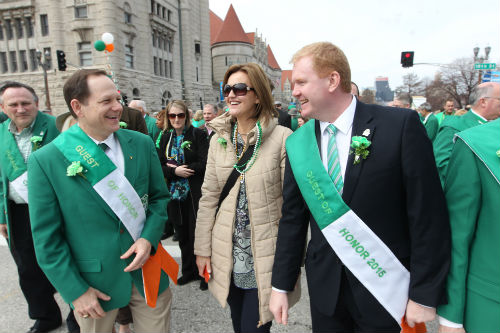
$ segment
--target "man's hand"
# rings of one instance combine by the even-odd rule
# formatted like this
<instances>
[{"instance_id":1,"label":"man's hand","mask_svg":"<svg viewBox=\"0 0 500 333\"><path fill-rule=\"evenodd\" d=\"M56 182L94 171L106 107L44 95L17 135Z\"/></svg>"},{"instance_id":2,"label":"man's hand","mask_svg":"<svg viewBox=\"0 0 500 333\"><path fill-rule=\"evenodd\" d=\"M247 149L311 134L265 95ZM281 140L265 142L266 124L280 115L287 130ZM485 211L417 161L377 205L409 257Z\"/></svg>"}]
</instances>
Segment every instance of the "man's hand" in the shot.
<instances>
[{"instance_id":1,"label":"man's hand","mask_svg":"<svg viewBox=\"0 0 500 333\"><path fill-rule=\"evenodd\" d=\"M406 321L410 327L414 327L418 323L423 323L431 321L435 319L436 313L436 309L434 308L426 307L416 303L410 299L408 302L406 310L406 316L405 314Z\"/></svg>"},{"instance_id":2,"label":"man's hand","mask_svg":"<svg viewBox=\"0 0 500 333\"><path fill-rule=\"evenodd\" d=\"M83 294L72 302L74 306L74 311L80 316L85 318L89 316L95 319L103 318L106 314L100 305L98 299L108 301L112 298L96 289L89 287L89 289Z\"/></svg>"},{"instance_id":3,"label":"man's hand","mask_svg":"<svg viewBox=\"0 0 500 333\"><path fill-rule=\"evenodd\" d=\"M119 259L125 259L130 257L134 253L136 254L134 260L123 270L126 272L134 271L142 267L150 257L151 247L151 243L144 238L139 238Z\"/></svg>"},{"instance_id":4,"label":"man's hand","mask_svg":"<svg viewBox=\"0 0 500 333\"><path fill-rule=\"evenodd\" d=\"M7 225L8 224L0 224L0 233L3 237L7 239L8 238Z\"/></svg>"},{"instance_id":5,"label":"man's hand","mask_svg":"<svg viewBox=\"0 0 500 333\"><path fill-rule=\"evenodd\" d=\"M200 256L196 256L196 262L199 272L199 276L204 277L204 270L206 266L206 268L208 273L211 274L211 258L209 257Z\"/></svg>"},{"instance_id":6,"label":"man's hand","mask_svg":"<svg viewBox=\"0 0 500 333\"><path fill-rule=\"evenodd\" d=\"M463 327L461 328L454 328L442 325L439 325L438 332L439 333L466 333L465 329Z\"/></svg>"},{"instance_id":7,"label":"man's hand","mask_svg":"<svg viewBox=\"0 0 500 333\"><path fill-rule=\"evenodd\" d=\"M272 312L277 323L287 325L288 317L288 297L287 293L279 292L272 289L271 296L269 306L270 311Z\"/></svg>"},{"instance_id":8,"label":"man's hand","mask_svg":"<svg viewBox=\"0 0 500 333\"><path fill-rule=\"evenodd\" d=\"M187 168L187 166L185 165L180 165L182 166L178 166L175 170L175 174L180 177L185 178L187 178L195 174L194 170Z\"/></svg>"}]
</instances>

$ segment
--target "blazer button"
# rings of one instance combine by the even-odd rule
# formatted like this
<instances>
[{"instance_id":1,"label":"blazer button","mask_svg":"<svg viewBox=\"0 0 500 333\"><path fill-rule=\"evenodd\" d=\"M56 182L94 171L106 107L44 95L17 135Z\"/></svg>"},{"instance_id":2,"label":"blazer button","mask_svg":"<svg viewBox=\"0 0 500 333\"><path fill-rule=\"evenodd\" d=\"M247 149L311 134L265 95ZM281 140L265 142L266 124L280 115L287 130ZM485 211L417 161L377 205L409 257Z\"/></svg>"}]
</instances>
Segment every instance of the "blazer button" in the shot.
<instances>
[{"instance_id":1,"label":"blazer button","mask_svg":"<svg viewBox=\"0 0 500 333\"><path fill-rule=\"evenodd\" d=\"M122 228L120 228L120 234L123 234L124 233L124 229Z\"/></svg>"}]
</instances>

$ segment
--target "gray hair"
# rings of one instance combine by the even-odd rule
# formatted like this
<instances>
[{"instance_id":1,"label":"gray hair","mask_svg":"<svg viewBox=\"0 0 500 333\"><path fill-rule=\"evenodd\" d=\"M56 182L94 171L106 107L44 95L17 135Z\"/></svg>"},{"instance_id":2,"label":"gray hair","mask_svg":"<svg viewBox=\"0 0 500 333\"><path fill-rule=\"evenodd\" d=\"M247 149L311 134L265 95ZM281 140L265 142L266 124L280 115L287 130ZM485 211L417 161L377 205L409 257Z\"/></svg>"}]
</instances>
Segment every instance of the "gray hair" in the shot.
<instances>
[{"instance_id":1,"label":"gray hair","mask_svg":"<svg viewBox=\"0 0 500 333\"><path fill-rule=\"evenodd\" d=\"M210 106L212 108L212 112L213 114L217 114L218 110L214 104L213 104L208 103L204 105L204 108L208 106Z\"/></svg>"},{"instance_id":2,"label":"gray hair","mask_svg":"<svg viewBox=\"0 0 500 333\"><path fill-rule=\"evenodd\" d=\"M492 94L494 86L494 84L490 84L484 83L486 84L482 84L475 86L469 98L469 103L473 106L474 106L478 103L481 98L486 97L491 94Z\"/></svg>"},{"instance_id":3,"label":"gray hair","mask_svg":"<svg viewBox=\"0 0 500 333\"><path fill-rule=\"evenodd\" d=\"M430 103L426 102L422 103L419 107L419 109L426 110L424 111L430 112L432 109L432 107Z\"/></svg>"},{"instance_id":4,"label":"gray hair","mask_svg":"<svg viewBox=\"0 0 500 333\"><path fill-rule=\"evenodd\" d=\"M142 100L135 100L131 101L134 102L138 105L136 106L142 108L144 112L148 112L147 111L146 103Z\"/></svg>"}]
</instances>

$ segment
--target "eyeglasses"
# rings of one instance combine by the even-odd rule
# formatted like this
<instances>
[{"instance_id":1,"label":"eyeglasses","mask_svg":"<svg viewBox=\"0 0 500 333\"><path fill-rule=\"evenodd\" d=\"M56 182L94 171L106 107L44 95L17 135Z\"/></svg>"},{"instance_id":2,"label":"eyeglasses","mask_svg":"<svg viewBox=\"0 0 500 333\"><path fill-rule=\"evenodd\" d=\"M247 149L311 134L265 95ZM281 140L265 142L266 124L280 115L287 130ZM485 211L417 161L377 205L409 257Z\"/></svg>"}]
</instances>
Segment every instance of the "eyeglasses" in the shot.
<instances>
[{"instance_id":1,"label":"eyeglasses","mask_svg":"<svg viewBox=\"0 0 500 333\"><path fill-rule=\"evenodd\" d=\"M178 117L180 119L184 119L186 117L185 113L173 114L175 113L169 113L168 116L169 119L174 119Z\"/></svg>"},{"instance_id":2,"label":"eyeglasses","mask_svg":"<svg viewBox=\"0 0 500 333\"><path fill-rule=\"evenodd\" d=\"M232 86L228 84L224 85L223 91L224 97L228 97L231 91L232 90L236 96L244 96L248 93L247 92L251 90L255 91L255 89L247 86L245 83L237 83Z\"/></svg>"},{"instance_id":3,"label":"eyeglasses","mask_svg":"<svg viewBox=\"0 0 500 333\"><path fill-rule=\"evenodd\" d=\"M482 98L486 98L500 100L500 98L498 97L484 97Z\"/></svg>"}]
</instances>

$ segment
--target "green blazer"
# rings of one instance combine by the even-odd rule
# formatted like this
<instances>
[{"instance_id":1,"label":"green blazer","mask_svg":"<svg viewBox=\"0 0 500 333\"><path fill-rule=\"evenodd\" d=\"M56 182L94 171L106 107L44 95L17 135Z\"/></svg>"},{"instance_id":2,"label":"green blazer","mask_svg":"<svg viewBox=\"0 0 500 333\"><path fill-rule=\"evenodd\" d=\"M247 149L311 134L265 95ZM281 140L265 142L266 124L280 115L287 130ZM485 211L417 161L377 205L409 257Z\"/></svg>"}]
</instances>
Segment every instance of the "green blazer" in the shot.
<instances>
[{"instance_id":1,"label":"green blazer","mask_svg":"<svg viewBox=\"0 0 500 333\"><path fill-rule=\"evenodd\" d=\"M428 136L431 141L432 142L433 142L437 134L439 128L439 124L437 119L435 115L431 113L428 117L424 124Z\"/></svg>"},{"instance_id":2,"label":"green blazer","mask_svg":"<svg viewBox=\"0 0 500 333\"><path fill-rule=\"evenodd\" d=\"M498 263L498 255L500 251L500 158L495 154L500 148L500 119L484 125L470 129L460 133L450 159L448 174L446 178L445 193L449 211L452 236L452 258L447 283L448 304L440 306L437 311L439 315L453 322L463 323L467 331L467 324L464 320L464 311L482 311L469 305L467 295L470 291L495 301L499 307L496 311L500 311L500 267Z\"/></svg>"},{"instance_id":3,"label":"green blazer","mask_svg":"<svg viewBox=\"0 0 500 333\"><path fill-rule=\"evenodd\" d=\"M146 114L145 119L146 124L149 136L154 140L159 132L161 130L156 126L156 122L155 118L151 117L150 116Z\"/></svg>"},{"instance_id":4,"label":"green blazer","mask_svg":"<svg viewBox=\"0 0 500 333\"><path fill-rule=\"evenodd\" d=\"M446 114L445 111L441 111L435 115L439 125L440 127L441 125L445 119L451 118L453 117L455 112L454 112L450 115Z\"/></svg>"},{"instance_id":5,"label":"green blazer","mask_svg":"<svg viewBox=\"0 0 500 333\"><path fill-rule=\"evenodd\" d=\"M9 119L7 115L5 113L1 112L0 113L0 123L1 123L7 120L8 119Z\"/></svg>"},{"instance_id":6,"label":"green blazer","mask_svg":"<svg viewBox=\"0 0 500 333\"><path fill-rule=\"evenodd\" d=\"M433 143L433 148L437 167L442 185L444 185L449 159L453 146L455 134L475 126L482 124L486 122L474 113L470 111L461 116L457 116L449 117L443 122Z\"/></svg>"},{"instance_id":7,"label":"green blazer","mask_svg":"<svg viewBox=\"0 0 500 333\"><path fill-rule=\"evenodd\" d=\"M33 129L33 135L38 135L43 137L42 141L40 144L42 147L50 142L60 134L55 125L55 117L49 115L38 111L38 112ZM9 240L10 236L11 222L10 218L8 201L9 189L9 181L6 174L2 172L2 165L0 165L0 193L1 197L0 204L0 210L3 214L0 214L0 224L7 224L8 226ZM3 134L8 131L11 120L9 119L0 124L0 133ZM3 149L0 147L0 153L3 153Z\"/></svg>"},{"instance_id":8,"label":"green blazer","mask_svg":"<svg viewBox=\"0 0 500 333\"><path fill-rule=\"evenodd\" d=\"M29 207L34 244L38 262L48 278L67 303L71 303L85 292L90 286L103 292L112 298L108 301L99 300L105 311L126 306L130 300L132 282L143 296L142 269L129 272L122 271L132 260L134 256L126 260L119 258L134 242L127 230L111 209L84 178L79 176L70 177L65 174L70 163L53 143L29 157L28 172ZM146 221L141 236L150 242L154 251L159 243L167 216L166 211L169 195L154 145L149 136L129 130L122 129L115 132L124 154L125 175L140 197L147 197ZM167 275L162 271L159 293L163 292L169 284Z\"/></svg>"}]
</instances>

